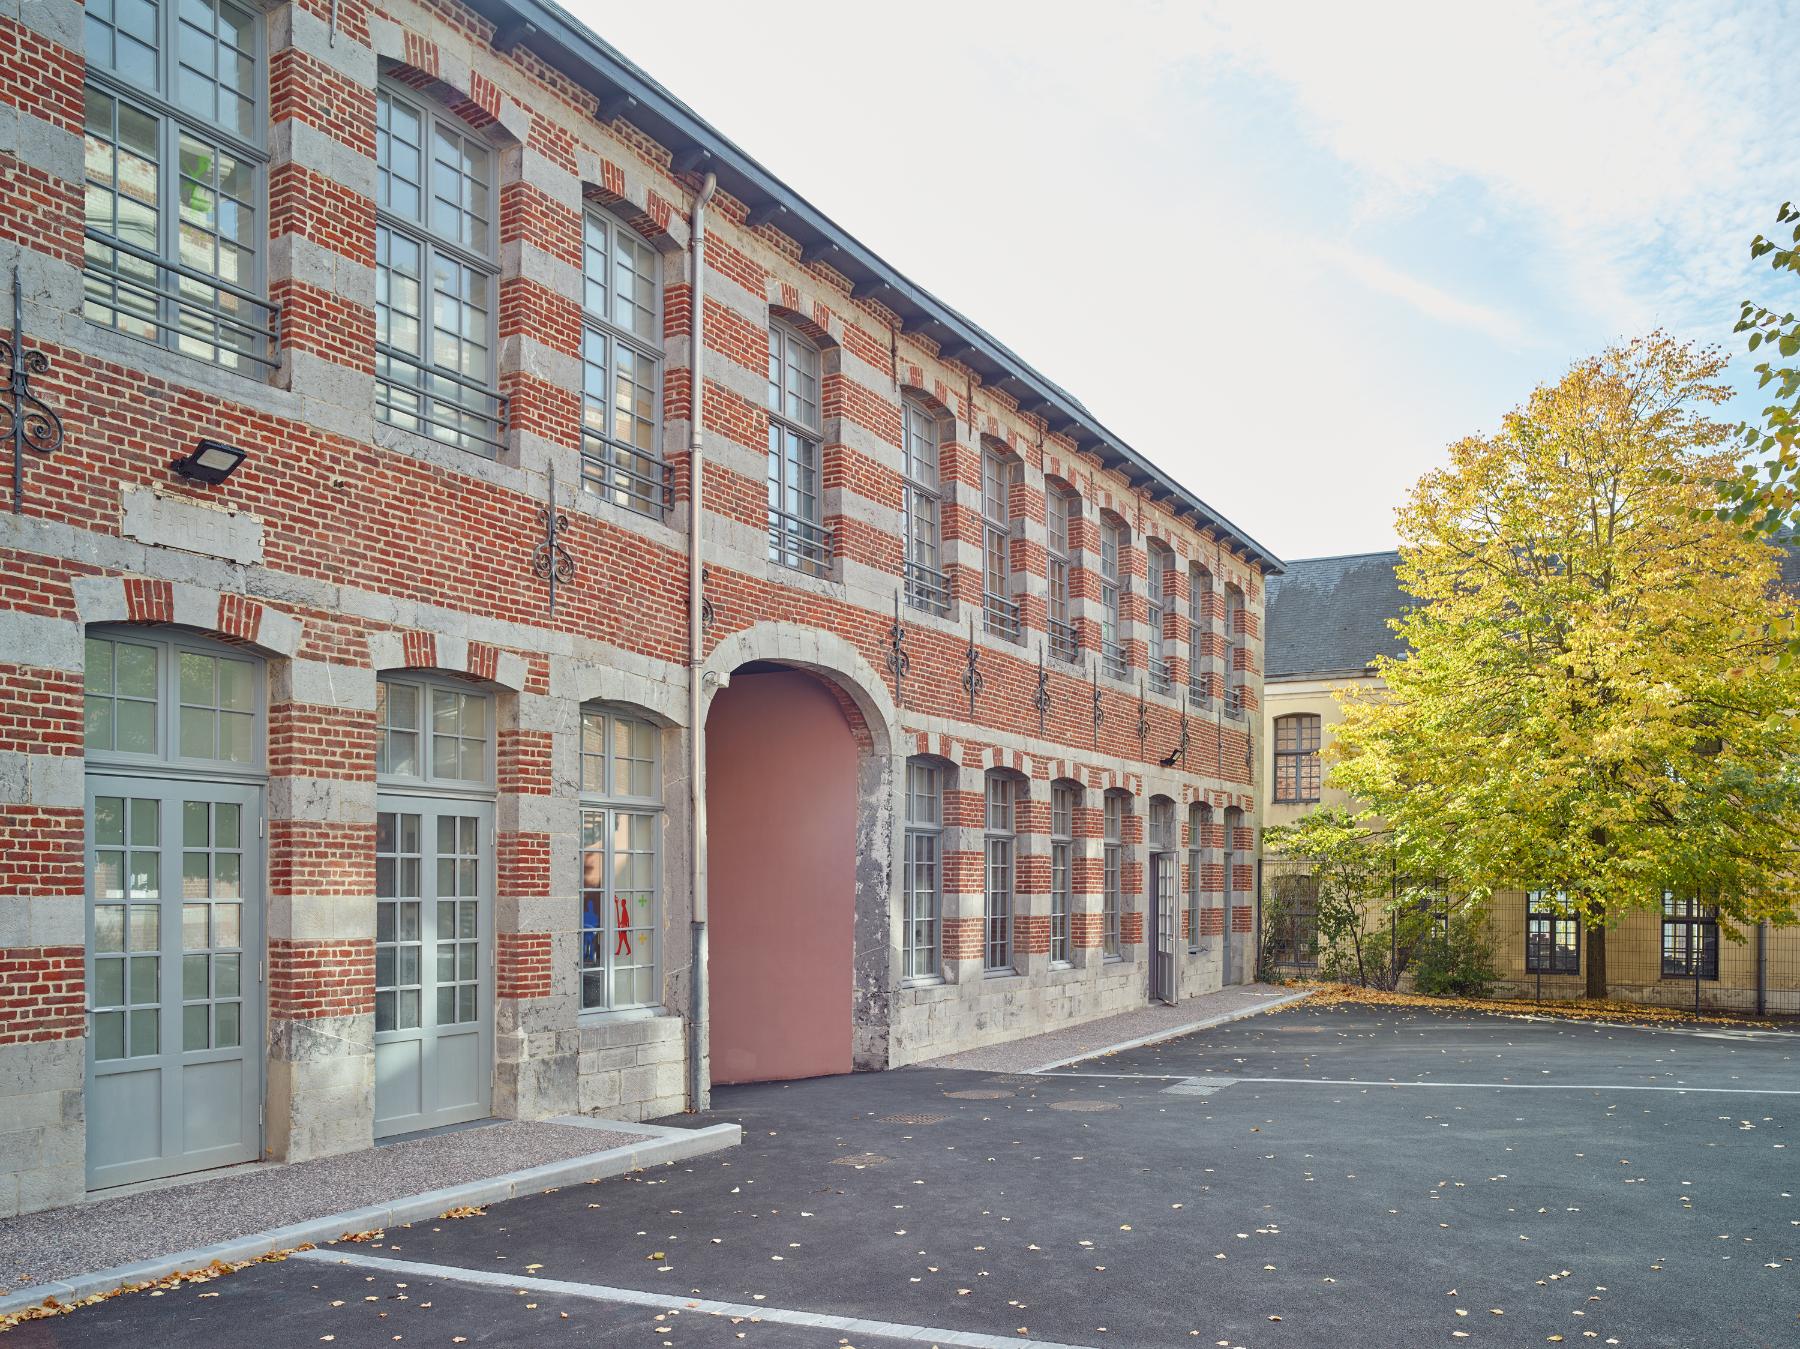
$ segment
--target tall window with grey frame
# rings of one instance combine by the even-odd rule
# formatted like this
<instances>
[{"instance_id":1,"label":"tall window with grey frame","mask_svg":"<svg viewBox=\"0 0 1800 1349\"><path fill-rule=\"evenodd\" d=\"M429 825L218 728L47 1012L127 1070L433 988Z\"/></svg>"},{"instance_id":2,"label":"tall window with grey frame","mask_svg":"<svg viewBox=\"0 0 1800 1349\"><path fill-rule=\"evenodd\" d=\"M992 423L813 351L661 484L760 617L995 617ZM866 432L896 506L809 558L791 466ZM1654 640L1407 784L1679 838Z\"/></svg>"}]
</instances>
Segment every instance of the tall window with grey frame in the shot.
<instances>
[{"instance_id":1,"label":"tall window with grey frame","mask_svg":"<svg viewBox=\"0 0 1800 1349\"><path fill-rule=\"evenodd\" d=\"M986 779L984 855L985 883L985 921L984 970L989 973L1007 973L1013 970L1013 937L1016 782L1005 774L990 772Z\"/></svg>"},{"instance_id":2,"label":"tall window with grey frame","mask_svg":"<svg viewBox=\"0 0 1800 1349\"><path fill-rule=\"evenodd\" d=\"M929 760L910 758L906 766L905 841L903 885L904 915L904 978L917 981L937 979L940 973L941 862L943 810L943 769Z\"/></svg>"},{"instance_id":3,"label":"tall window with grey frame","mask_svg":"<svg viewBox=\"0 0 1800 1349\"><path fill-rule=\"evenodd\" d=\"M1165 609L1165 588L1172 557L1160 546L1152 544L1147 555L1148 680L1152 690L1165 695L1171 691L1172 683L1164 633Z\"/></svg>"},{"instance_id":4,"label":"tall window with grey frame","mask_svg":"<svg viewBox=\"0 0 1800 1349\"><path fill-rule=\"evenodd\" d=\"M1123 903L1123 825L1125 798L1120 792L1108 792L1103 801L1103 952L1106 959L1121 959L1121 918Z\"/></svg>"},{"instance_id":5,"label":"tall window with grey frame","mask_svg":"<svg viewBox=\"0 0 1800 1349\"><path fill-rule=\"evenodd\" d=\"M903 402L903 509L906 546L905 591L909 605L931 613L946 614L949 607L948 581L941 567L940 426L937 416L910 397Z\"/></svg>"},{"instance_id":6,"label":"tall window with grey frame","mask_svg":"<svg viewBox=\"0 0 1800 1349\"><path fill-rule=\"evenodd\" d=\"M820 358L818 350L787 325L772 322L769 337L768 413L768 519L770 559L786 566L821 576L829 570L832 552L830 536L821 523L820 452L823 434L820 406Z\"/></svg>"},{"instance_id":7,"label":"tall window with grey frame","mask_svg":"<svg viewBox=\"0 0 1800 1349\"><path fill-rule=\"evenodd\" d=\"M411 90L382 86L377 93L376 298L376 411L390 425L490 457L502 448L506 431L505 401L495 387L493 308L496 279L492 217L492 151L468 125Z\"/></svg>"},{"instance_id":8,"label":"tall window with grey frame","mask_svg":"<svg viewBox=\"0 0 1800 1349\"><path fill-rule=\"evenodd\" d=\"M1071 520L1077 509L1076 499L1067 491L1051 485L1046 494L1047 562L1047 598L1050 654L1061 661L1074 663L1079 655L1077 632L1073 619L1072 590Z\"/></svg>"},{"instance_id":9,"label":"tall window with grey frame","mask_svg":"<svg viewBox=\"0 0 1800 1349\"><path fill-rule=\"evenodd\" d=\"M1010 511L1014 465L992 449L982 451L982 499L984 571L984 623L987 631L1010 641L1022 641L1023 634L1018 603L1011 598L1011 534Z\"/></svg>"},{"instance_id":10,"label":"tall window with grey frame","mask_svg":"<svg viewBox=\"0 0 1800 1349\"><path fill-rule=\"evenodd\" d=\"M246 373L275 366L279 318L264 289L261 249L265 237L266 160L260 53L262 24L254 9L213 0L91 0L86 9L84 315L106 328Z\"/></svg>"},{"instance_id":11,"label":"tall window with grey frame","mask_svg":"<svg viewBox=\"0 0 1800 1349\"><path fill-rule=\"evenodd\" d=\"M581 459L583 486L622 507L646 515L661 515L673 507L672 483L659 444L662 369L661 260L655 250L626 223L607 213L591 208L584 217L583 398Z\"/></svg>"},{"instance_id":12,"label":"tall window with grey frame","mask_svg":"<svg viewBox=\"0 0 1800 1349\"><path fill-rule=\"evenodd\" d=\"M663 823L657 727L642 718L602 708L586 708L581 712L581 796L580 805L582 888L580 940L581 1008L587 1011L656 1007L661 997L657 951L660 922L659 834Z\"/></svg>"},{"instance_id":13,"label":"tall window with grey frame","mask_svg":"<svg viewBox=\"0 0 1800 1349\"><path fill-rule=\"evenodd\" d=\"M1189 695L1203 706L1210 706L1213 684L1207 665L1210 653L1212 577L1208 569L1197 563L1190 567L1188 607L1189 631Z\"/></svg>"},{"instance_id":14,"label":"tall window with grey frame","mask_svg":"<svg viewBox=\"0 0 1800 1349\"><path fill-rule=\"evenodd\" d=\"M1211 807L1204 802L1195 802L1189 808L1189 823L1188 950L1190 954L1198 954L1201 949L1201 925L1202 897L1205 887L1205 863L1206 851L1210 845L1211 823Z\"/></svg>"},{"instance_id":15,"label":"tall window with grey frame","mask_svg":"<svg viewBox=\"0 0 1800 1349\"><path fill-rule=\"evenodd\" d=\"M1071 964L1071 919L1073 896L1074 817L1080 789L1072 783L1053 784L1051 796L1051 881L1050 960L1053 965Z\"/></svg>"},{"instance_id":16,"label":"tall window with grey frame","mask_svg":"<svg viewBox=\"0 0 1800 1349\"><path fill-rule=\"evenodd\" d=\"M1125 678L1128 673L1121 636L1122 616L1122 591L1121 558L1123 539L1123 528L1114 521L1102 520L1101 525L1101 556L1100 561L1102 610L1101 659L1105 673L1116 678Z\"/></svg>"}]
</instances>

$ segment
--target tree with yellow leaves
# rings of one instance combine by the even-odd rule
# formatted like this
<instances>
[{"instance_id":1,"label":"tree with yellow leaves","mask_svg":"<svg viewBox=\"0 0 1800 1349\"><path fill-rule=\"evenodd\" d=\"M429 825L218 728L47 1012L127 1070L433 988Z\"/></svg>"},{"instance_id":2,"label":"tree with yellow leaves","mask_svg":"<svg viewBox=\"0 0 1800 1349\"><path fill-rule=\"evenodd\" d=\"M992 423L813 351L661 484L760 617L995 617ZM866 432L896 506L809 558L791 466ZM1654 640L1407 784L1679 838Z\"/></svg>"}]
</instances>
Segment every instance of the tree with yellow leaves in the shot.
<instances>
[{"instance_id":1,"label":"tree with yellow leaves","mask_svg":"<svg viewBox=\"0 0 1800 1349\"><path fill-rule=\"evenodd\" d=\"M1336 781L1387 823L1411 868L1472 894L1507 887L1557 892L1588 929L1588 993L1605 996L1605 927L1633 907L1659 907L1666 892L1717 905L1722 931L1741 940L1744 923L1794 920L1794 879L1800 846L1800 680L1778 657L1793 626L1794 602L1777 587L1778 552L1717 515L1714 484L1732 471L1727 428L1708 416L1730 393L1718 380L1725 358L1659 334L1582 361L1507 416L1497 434L1472 436L1449 447L1449 465L1424 476L1399 514L1402 585L1418 602L1396 625L1409 652L1378 662L1384 693L1347 693L1333 771Z\"/></svg>"}]
</instances>

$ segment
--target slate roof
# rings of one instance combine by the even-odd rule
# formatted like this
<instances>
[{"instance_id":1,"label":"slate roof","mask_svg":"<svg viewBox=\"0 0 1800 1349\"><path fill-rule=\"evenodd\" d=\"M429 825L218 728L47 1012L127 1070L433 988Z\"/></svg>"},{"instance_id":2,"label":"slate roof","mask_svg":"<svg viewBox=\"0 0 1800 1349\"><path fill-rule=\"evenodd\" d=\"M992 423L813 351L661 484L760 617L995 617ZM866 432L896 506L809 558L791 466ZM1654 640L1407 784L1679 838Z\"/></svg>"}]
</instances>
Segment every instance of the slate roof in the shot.
<instances>
[{"instance_id":1,"label":"slate roof","mask_svg":"<svg viewBox=\"0 0 1800 1349\"><path fill-rule=\"evenodd\" d=\"M1398 616L1410 603L1396 579L1397 550L1286 562L1285 573L1266 581L1265 677L1278 678L1364 670L1377 655L1401 655L1405 646L1387 626L1387 619Z\"/></svg>"}]
</instances>

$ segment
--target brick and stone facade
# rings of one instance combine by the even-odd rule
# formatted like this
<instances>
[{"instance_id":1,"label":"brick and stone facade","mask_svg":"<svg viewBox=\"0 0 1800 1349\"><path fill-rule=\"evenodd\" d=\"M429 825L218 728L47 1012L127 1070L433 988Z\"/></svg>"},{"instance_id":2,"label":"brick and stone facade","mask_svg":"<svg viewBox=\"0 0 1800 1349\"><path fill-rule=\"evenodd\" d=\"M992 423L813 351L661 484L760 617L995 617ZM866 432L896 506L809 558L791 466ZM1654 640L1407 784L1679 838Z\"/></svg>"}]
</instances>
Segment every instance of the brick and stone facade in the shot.
<instances>
[{"instance_id":1,"label":"brick and stone facade","mask_svg":"<svg viewBox=\"0 0 1800 1349\"><path fill-rule=\"evenodd\" d=\"M236 371L104 328L83 316L85 10L76 0L0 0L0 269L22 281L24 344L49 358L33 388L63 418L64 445L24 464L26 491L0 530L0 1215L68 1202L83 1194L88 964L84 636L98 631L191 633L257 656L263 676L261 950L261 1152L289 1161L369 1146L373 1121L377 682L392 671L429 671L490 694L493 708L492 1113L526 1118L583 1110L644 1119L684 1108L690 998L687 593L693 203L708 162L656 142L625 102L597 98L510 8L401 0L285 0L262 18L262 291L279 309L278 366ZM1274 561L1160 477L1004 380L982 375L987 356L920 330L784 230L784 216L735 197L723 177L707 217L704 353L706 672L770 662L812 672L837 690L861 753L854 1006L858 1066L884 1067L1138 1005L1147 997L1145 822L1154 796L1172 803L1184 889L1200 865L1201 949L1178 943L1182 997L1219 986L1223 930L1238 944L1232 977L1247 977L1257 825L1251 732L1260 698L1262 580ZM496 387L508 402L502 445L486 456L392 426L377 416L376 87L383 78L425 93L494 151ZM629 1019L581 1013L578 995L580 708L599 702L636 709L660 729L663 784L660 1010ZM581 488L582 219L593 208L625 221L662 259L660 452L672 480L671 509L643 515ZM766 519L768 337L772 316L803 333L821 351L821 518L835 542L823 576L771 561ZM914 753L947 763L942 979L909 987L899 971L899 784ZM901 401L912 397L942 420L942 560L951 600L942 616L902 605L908 665L898 680L888 658L902 563ZM982 977L982 775L994 767L1019 774L1018 958L1012 978ZM983 447L1015 464L1008 555L1022 642L984 631L981 497ZM1042 731L1035 699L1047 621L1045 491L1072 492L1070 594L1079 661L1048 660ZM1050 966L1048 791L1061 778L1085 789L1075 823L1072 961ZM1106 789L1126 791L1121 960L1102 958L1101 802ZM1094 671L1101 624L1099 528L1120 524L1122 679ZM552 473L575 571L551 609L531 568ZM1147 546L1166 550L1165 641L1172 695L1145 688ZM245 449L244 466L216 487L186 480L168 467L205 437ZM1241 704L1183 703L1193 673ZM1237 862L1232 916L1220 910L1226 847ZM972 711L963 678L972 639L983 680ZM1210 808L1211 837L1189 839L1190 805ZM1188 585L1203 566L1211 588L1191 610Z\"/></svg>"}]
</instances>

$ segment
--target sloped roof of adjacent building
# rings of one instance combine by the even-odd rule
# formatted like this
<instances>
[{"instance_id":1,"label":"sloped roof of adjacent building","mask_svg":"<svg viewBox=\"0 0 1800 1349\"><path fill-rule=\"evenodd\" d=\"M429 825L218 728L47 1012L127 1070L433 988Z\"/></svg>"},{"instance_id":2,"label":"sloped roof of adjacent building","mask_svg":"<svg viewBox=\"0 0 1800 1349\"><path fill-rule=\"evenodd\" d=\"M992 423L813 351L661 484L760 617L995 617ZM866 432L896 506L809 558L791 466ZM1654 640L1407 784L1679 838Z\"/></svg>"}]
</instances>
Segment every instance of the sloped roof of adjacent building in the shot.
<instances>
[{"instance_id":1,"label":"sloped roof of adjacent building","mask_svg":"<svg viewBox=\"0 0 1800 1349\"><path fill-rule=\"evenodd\" d=\"M1387 624L1412 603L1399 584L1395 570L1400 558L1397 550L1370 553L1286 561L1284 574L1270 577L1266 584L1265 677L1272 678L1354 672L1366 669L1378 655L1399 656L1405 646Z\"/></svg>"}]
</instances>

